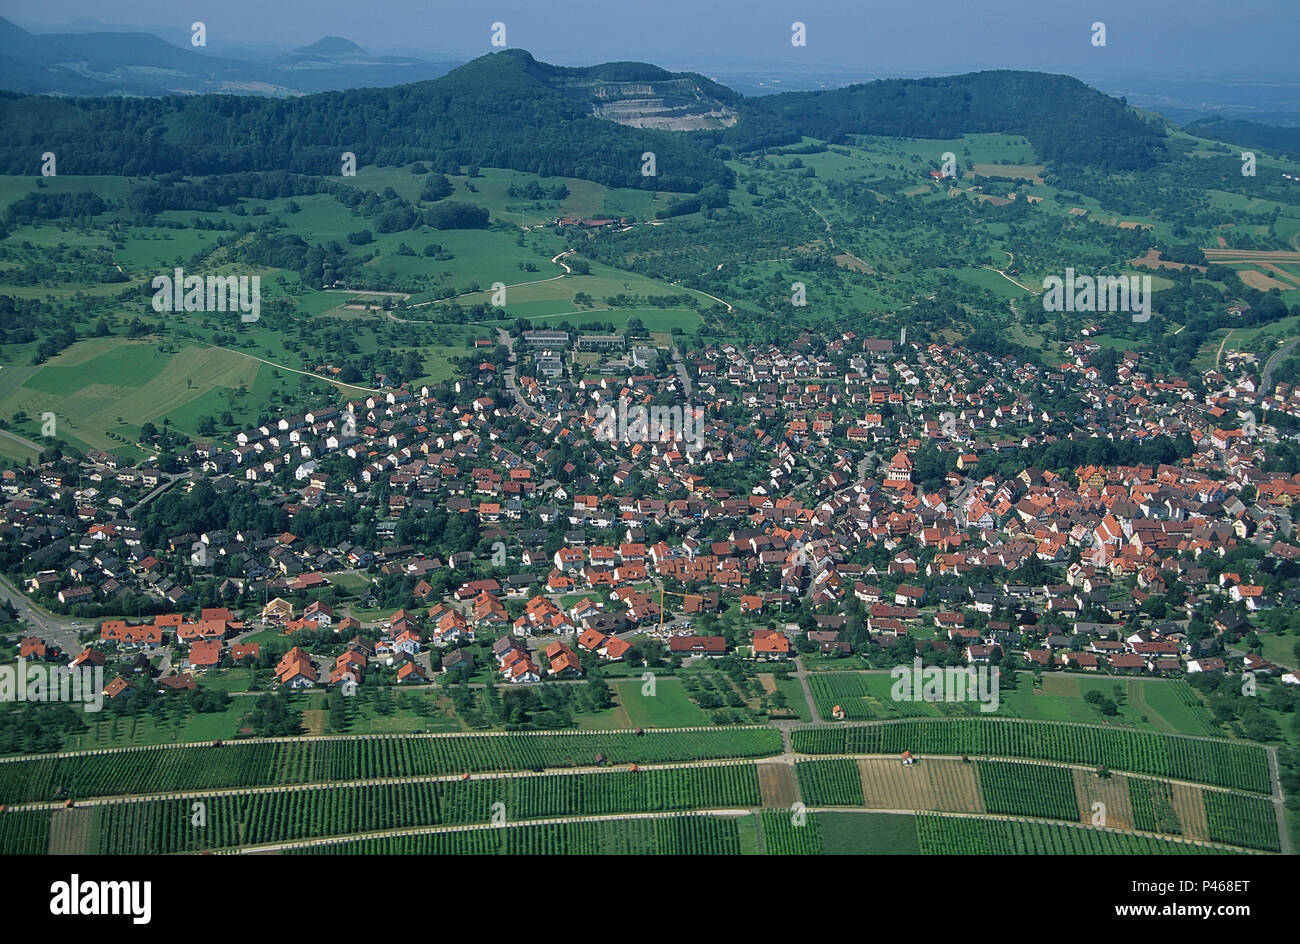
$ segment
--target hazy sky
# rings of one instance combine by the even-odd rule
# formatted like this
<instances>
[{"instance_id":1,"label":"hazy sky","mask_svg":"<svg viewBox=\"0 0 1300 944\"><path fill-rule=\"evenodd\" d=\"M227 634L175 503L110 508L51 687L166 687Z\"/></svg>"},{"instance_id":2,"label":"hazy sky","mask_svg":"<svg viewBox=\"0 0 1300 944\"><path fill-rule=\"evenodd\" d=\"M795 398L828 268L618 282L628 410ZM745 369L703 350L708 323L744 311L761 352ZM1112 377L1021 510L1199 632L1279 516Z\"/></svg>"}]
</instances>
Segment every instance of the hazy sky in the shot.
<instances>
[{"instance_id":1,"label":"hazy sky","mask_svg":"<svg viewBox=\"0 0 1300 944\"><path fill-rule=\"evenodd\" d=\"M490 51L490 23L505 22L509 46L526 48L540 59L571 65L632 58L681 69L751 66L879 71L953 72L994 67L1039 69L1080 75L1210 73L1247 76L1300 74L1300 0L831 0L467 0L129 0L49 0L36 6L0 0L0 12L24 23L63 24L82 19L176 29L180 40L193 20L205 21L212 46L219 41L307 44L325 35L342 35L370 49L417 49L459 60ZM807 24L807 46L795 49L789 41L794 20ZM1107 47L1091 46L1092 22L1106 23Z\"/></svg>"}]
</instances>

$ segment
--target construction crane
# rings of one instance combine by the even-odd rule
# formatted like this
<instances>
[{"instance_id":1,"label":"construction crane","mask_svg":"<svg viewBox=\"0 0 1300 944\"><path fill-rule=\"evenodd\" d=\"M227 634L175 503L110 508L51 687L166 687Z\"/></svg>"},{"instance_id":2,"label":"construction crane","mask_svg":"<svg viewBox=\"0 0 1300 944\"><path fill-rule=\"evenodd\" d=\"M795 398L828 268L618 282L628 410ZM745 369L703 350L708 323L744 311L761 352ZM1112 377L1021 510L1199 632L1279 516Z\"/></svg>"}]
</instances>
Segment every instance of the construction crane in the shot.
<instances>
[{"instance_id":1,"label":"construction crane","mask_svg":"<svg viewBox=\"0 0 1300 944\"><path fill-rule=\"evenodd\" d=\"M677 597L685 598L688 594L674 592L665 590L662 583L660 583L660 599L659 603L660 609L660 617L658 629L658 635L663 636L664 616L664 598L665 594Z\"/></svg>"}]
</instances>

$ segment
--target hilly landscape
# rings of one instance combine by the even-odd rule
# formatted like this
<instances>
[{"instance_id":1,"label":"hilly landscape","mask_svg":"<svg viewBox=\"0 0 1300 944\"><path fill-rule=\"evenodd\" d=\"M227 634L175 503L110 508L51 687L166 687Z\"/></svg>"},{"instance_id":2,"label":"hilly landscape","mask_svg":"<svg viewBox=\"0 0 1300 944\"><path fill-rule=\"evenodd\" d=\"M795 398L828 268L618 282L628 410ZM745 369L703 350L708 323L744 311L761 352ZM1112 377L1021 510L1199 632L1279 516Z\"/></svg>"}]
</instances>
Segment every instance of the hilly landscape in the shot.
<instances>
[{"instance_id":1,"label":"hilly landscape","mask_svg":"<svg viewBox=\"0 0 1300 944\"><path fill-rule=\"evenodd\" d=\"M1291 854L1300 840L1300 531L1300 159L1282 129L1221 119L1183 127L1068 75L1006 68L749 97L699 72L634 61L559 66L512 47L453 67L375 55L337 35L262 62L220 58L121 32L110 49L72 34L29 34L0 22L0 658L104 671L93 711L55 701L0 705L0 854L1031 854Z\"/></svg>"},{"instance_id":2,"label":"hilly landscape","mask_svg":"<svg viewBox=\"0 0 1300 944\"><path fill-rule=\"evenodd\" d=\"M176 46L152 34L140 32L30 33L0 16L0 88L36 94L149 96L209 93L246 94L280 97L361 86L385 86L435 77L449 71L456 63L435 63L407 57L372 55L347 39L330 36L268 62L223 57Z\"/></svg>"}]
</instances>

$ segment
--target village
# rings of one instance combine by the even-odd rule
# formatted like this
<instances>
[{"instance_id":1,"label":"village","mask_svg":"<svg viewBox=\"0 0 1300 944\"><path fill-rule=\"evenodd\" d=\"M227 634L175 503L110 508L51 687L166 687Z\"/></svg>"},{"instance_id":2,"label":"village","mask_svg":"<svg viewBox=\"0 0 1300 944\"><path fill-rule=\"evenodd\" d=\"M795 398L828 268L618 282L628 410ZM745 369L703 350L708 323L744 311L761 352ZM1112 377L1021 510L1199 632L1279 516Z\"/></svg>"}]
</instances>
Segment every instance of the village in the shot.
<instances>
[{"instance_id":1,"label":"village","mask_svg":"<svg viewBox=\"0 0 1300 944\"><path fill-rule=\"evenodd\" d=\"M426 387L311 409L241 433L228 443L194 442L179 474L102 453L3 474L0 528L26 548L22 591L49 611L85 620L80 632L19 639L18 656L109 666L109 698L140 684L184 690L231 666L260 667L286 688L427 684L439 676L528 684L583 678L590 669L653 658L688 662L732 656L764 661L860 658L882 666L917 654L949 664L1149 676L1239 672L1297 680L1290 652L1264 658L1258 640L1285 635L1300 586L1291 504L1300 493L1300 476L1267 471L1273 416L1300 417L1300 393L1282 384L1265 394L1250 359L1236 358L1203 376L1204 397L1185 381L1149 375L1136 352L1123 352L1108 383L1088 339L1069 347L1072 360L1049 371L952 346L860 338L848 332L823 344L806 336L790 350L704 345L665 374L512 377L516 361L483 361L475 379L447 392ZM139 514L159 492L191 493L201 486L219 497L249 489L288 524L281 534L234 528L168 534L162 543L146 541ZM689 397L706 408L701 450L672 439L609 442L594 434L600 408L621 397L640 404L681 402ZM1082 456L1102 443L1136 447L1181 437L1188 455L1156 464L1087 462L1062 475L1013 460L1067 446ZM294 531L294 520L324 509L359 508L374 514L371 530L331 545ZM563 346L621 357L622 343L534 331L524 338L531 364ZM403 519L437 516L447 530L404 541ZM1064 388L1084 404L1073 416L1043 402ZM124 603L153 615L93 619Z\"/></svg>"}]
</instances>

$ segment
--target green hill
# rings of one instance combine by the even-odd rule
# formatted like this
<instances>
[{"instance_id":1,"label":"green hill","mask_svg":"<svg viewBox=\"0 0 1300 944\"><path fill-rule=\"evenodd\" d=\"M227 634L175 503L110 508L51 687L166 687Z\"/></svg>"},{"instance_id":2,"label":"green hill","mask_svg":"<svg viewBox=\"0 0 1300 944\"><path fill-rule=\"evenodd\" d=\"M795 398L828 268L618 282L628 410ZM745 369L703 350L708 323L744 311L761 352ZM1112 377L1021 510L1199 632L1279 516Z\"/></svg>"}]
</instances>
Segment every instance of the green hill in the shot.
<instances>
[{"instance_id":1,"label":"green hill","mask_svg":"<svg viewBox=\"0 0 1300 944\"><path fill-rule=\"evenodd\" d=\"M642 189L695 192L712 183L730 187L734 178L722 159L730 153L797 141L803 134L835 142L853 134L940 138L995 131L1024 134L1045 160L1078 163L1109 170L1149 167L1161 158L1163 133L1121 102L1068 77L1006 70L932 79L882 81L835 90L746 98L695 73L672 73L645 63L608 63L581 69L542 64L522 50L507 50L477 59L437 79L400 86L319 93L291 100L209 95L159 98L52 98L7 94L0 98L0 171L13 174L32 174L45 150L58 153L60 173L138 175L169 173L206 174L272 170L325 175L338 174L342 152L352 151L360 164L398 165L420 159L447 173L474 164ZM641 176L641 155L648 150L656 154L657 176ZM651 129L659 127L702 127L691 135Z\"/></svg>"}]
</instances>

